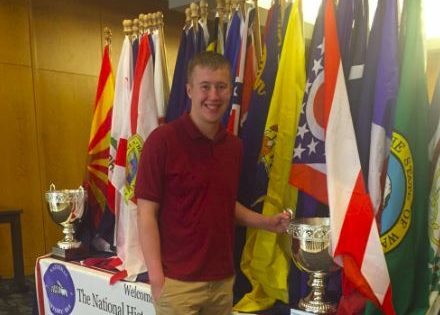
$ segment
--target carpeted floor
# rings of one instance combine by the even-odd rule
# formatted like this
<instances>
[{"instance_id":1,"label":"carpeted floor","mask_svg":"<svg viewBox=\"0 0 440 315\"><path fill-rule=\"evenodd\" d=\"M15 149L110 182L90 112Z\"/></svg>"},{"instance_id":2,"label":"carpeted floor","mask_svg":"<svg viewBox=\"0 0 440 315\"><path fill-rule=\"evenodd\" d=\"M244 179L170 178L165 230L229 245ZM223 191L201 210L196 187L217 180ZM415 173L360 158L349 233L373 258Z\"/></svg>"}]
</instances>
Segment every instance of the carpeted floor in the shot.
<instances>
[{"instance_id":1,"label":"carpeted floor","mask_svg":"<svg viewBox=\"0 0 440 315\"><path fill-rule=\"evenodd\" d=\"M26 277L26 282L27 290L24 292L18 292L14 282L12 279L0 279L0 315L28 315L33 314L33 310L35 309L35 305L36 300L35 295L35 279L33 275Z\"/></svg>"}]
</instances>

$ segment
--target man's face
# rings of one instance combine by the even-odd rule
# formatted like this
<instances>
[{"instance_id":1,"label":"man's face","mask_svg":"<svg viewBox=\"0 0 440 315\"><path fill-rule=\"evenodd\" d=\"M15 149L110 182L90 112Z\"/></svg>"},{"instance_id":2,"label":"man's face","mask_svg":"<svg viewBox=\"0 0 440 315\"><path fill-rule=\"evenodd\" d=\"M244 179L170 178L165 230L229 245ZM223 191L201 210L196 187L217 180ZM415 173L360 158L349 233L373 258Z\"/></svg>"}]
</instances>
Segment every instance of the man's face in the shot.
<instances>
[{"instance_id":1,"label":"man's face","mask_svg":"<svg viewBox=\"0 0 440 315\"><path fill-rule=\"evenodd\" d=\"M215 70L197 65L194 69L189 82L186 86L188 96L191 100L191 116L196 124L219 123L223 115L228 106L231 95L231 86L229 70L226 65Z\"/></svg>"}]
</instances>

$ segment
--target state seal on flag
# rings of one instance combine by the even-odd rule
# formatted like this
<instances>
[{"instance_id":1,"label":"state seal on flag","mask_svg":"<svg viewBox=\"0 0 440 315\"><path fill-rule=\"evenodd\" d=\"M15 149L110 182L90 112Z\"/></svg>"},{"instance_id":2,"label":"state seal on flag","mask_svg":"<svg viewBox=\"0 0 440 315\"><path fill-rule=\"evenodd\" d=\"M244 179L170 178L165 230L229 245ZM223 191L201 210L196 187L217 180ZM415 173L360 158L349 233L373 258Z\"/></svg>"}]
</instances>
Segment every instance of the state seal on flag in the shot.
<instances>
[{"instance_id":1,"label":"state seal on flag","mask_svg":"<svg viewBox=\"0 0 440 315\"><path fill-rule=\"evenodd\" d=\"M126 176L126 184L124 188L124 198L126 202L134 197L134 190L136 179L137 172L138 168L138 164L143 144L142 136L136 134L129 138L127 148L127 153Z\"/></svg>"},{"instance_id":2,"label":"state seal on flag","mask_svg":"<svg viewBox=\"0 0 440 315\"><path fill-rule=\"evenodd\" d=\"M404 136L396 132L393 132L391 148L383 198L380 229L382 246L385 253L389 252L396 248L404 239L411 225L412 213L413 196L414 164L410 146Z\"/></svg>"}]
</instances>

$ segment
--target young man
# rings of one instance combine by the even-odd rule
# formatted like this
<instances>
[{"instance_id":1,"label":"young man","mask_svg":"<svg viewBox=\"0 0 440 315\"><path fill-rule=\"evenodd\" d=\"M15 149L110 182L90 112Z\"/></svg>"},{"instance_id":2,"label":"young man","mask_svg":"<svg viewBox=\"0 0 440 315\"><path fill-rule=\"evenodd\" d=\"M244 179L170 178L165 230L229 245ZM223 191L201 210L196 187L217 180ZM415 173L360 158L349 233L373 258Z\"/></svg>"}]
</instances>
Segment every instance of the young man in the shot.
<instances>
[{"instance_id":1,"label":"young man","mask_svg":"<svg viewBox=\"0 0 440 315\"><path fill-rule=\"evenodd\" d=\"M138 199L138 224L142 249L149 275L157 315L200 315L230 315L232 311L233 261L234 228L236 223L277 232L285 231L291 217L285 213L269 217L253 212L236 202L242 155L241 141L237 137L227 134L220 121L228 106L232 91L231 84L230 63L222 56L212 52L202 52L191 60L188 67L187 93L191 101L191 111L178 119L153 131L145 142L140 161L135 192Z\"/></svg>"}]
</instances>

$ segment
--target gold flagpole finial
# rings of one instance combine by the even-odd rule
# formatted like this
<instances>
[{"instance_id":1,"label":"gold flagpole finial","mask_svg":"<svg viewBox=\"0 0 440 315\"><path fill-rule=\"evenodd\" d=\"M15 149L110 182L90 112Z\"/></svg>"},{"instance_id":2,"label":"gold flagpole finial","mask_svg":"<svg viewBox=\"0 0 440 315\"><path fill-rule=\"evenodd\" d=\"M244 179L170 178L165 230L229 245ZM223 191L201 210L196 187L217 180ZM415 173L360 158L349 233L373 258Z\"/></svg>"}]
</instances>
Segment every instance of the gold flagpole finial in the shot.
<instances>
[{"instance_id":1,"label":"gold flagpole finial","mask_svg":"<svg viewBox=\"0 0 440 315\"><path fill-rule=\"evenodd\" d=\"M146 31L151 30L151 29L154 25L154 21L153 18L152 13L147 13L146 15L145 13L144 19L145 23L144 28L145 26Z\"/></svg>"},{"instance_id":2,"label":"gold flagpole finial","mask_svg":"<svg viewBox=\"0 0 440 315\"><path fill-rule=\"evenodd\" d=\"M191 10L189 7L185 9L185 24L188 28L191 24Z\"/></svg>"},{"instance_id":3,"label":"gold flagpole finial","mask_svg":"<svg viewBox=\"0 0 440 315\"><path fill-rule=\"evenodd\" d=\"M158 27L163 28L164 24L164 17L162 12L161 11L157 11L159 12L156 12L156 22Z\"/></svg>"},{"instance_id":4,"label":"gold flagpole finial","mask_svg":"<svg viewBox=\"0 0 440 315\"><path fill-rule=\"evenodd\" d=\"M225 13L224 12L225 7L224 0L216 0L216 11L221 14Z\"/></svg>"},{"instance_id":5,"label":"gold flagpole finial","mask_svg":"<svg viewBox=\"0 0 440 315\"><path fill-rule=\"evenodd\" d=\"M224 10L226 19L229 20L231 16L231 0L225 0L225 5Z\"/></svg>"},{"instance_id":6,"label":"gold flagpole finial","mask_svg":"<svg viewBox=\"0 0 440 315\"><path fill-rule=\"evenodd\" d=\"M237 2L237 9L239 9L242 13L242 14L244 18L246 13L245 8L245 4L246 0L236 0Z\"/></svg>"},{"instance_id":7,"label":"gold flagpole finial","mask_svg":"<svg viewBox=\"0 0 440 315\"><path fill-rule=\"evenodd\" d=\"M219 20L219 25L223 25L223 20L225 12L225 7L224 0L216 0L216 13L218 14Z\"/></svg>"},{"instance_id":8,"label":"gold flagpole finial","mask_svg":"<svg viewBox=\"0 0 440 315\"><path fill-rule=\"evenodd\" d=\"M233 11L238 9L238 0L231 0L231 9L232 13Z\"/></svg>"},{"instance_id":9,"label":"gold flagpole finial","mask_svg":"<svg viewBox=\"0 0 440 315\"><path fill-rule=\"evenodd\" d=\"M133 30L133 24L132 20L126 19L125 18L122 22L123 28L123 32L125 35L130 37L131 34L132 36Z\"/></svg>"},{"instance_id":10,"label":"gold flagpole finial","mask_svg":"<svg viewBox=\"0 0 440 315\"><path fill-rule=\"evenodd\" d=\"M200 12L201 20L205 23L207 23L208 17L208 4L206 0L200 0L199 7L200 5Z\"/></svg>"},{"instance_id":11,"label":"gold flagpole finial","mask_svg":"<svg viewBox=\"0 0 440 315\"><path fill-rule=\"evenodd\" d=\"M258 4L258 0L252 0L254 1L255 9L255 19L253 27L255 42L255 49L258 62L260 61L262 54L262 45L261 38L260 19L259 8Z\"/></svg>"},{"instance_id":12,"label":"gold flagpole finial","mask_svg":"<svg viewBox=\"0 0 440 315\"><path fill-rule=\"evenodd\" d=\"M148 33L149 24L148 15L149 14L143 14L142 19L143 17L143 23L144 33Z\"/></svg>"},{"instance_id":13,"label":"gold flagpole finial","mask_svg":"<svg viewBox=\"0 0 440 315\"><path fill-rule=\"evenodd\" d=\"M134 40L138 38L139 34L139 20L140 19L136 18L134 20L133 18L132 29L132 40Z\"/></svg>"},{"instance_id":14,"label":"gold flagpole finial","mask_svg":"<svg viewBox=\"0 0 440 315\"><path fill-rule=\"evenodd\" d=\"M152 24L152 28L156 29L158 28L158 24L159 24L157 12L151 14L152 18L151 16Z\"/></svg>"},{"instance_id":15,"label":"gold flagpole finial","mask_svg":"<svg viewBox=\"0 0 440 315\"><path fill-rule=\"evenodd\" d=\"M190 5L191 12L191 16L192 24L195 30L197 31L198 29L199 11L199 6L194 2L193 1Z\"/></svg>"},{"instance_id":16,"label":"gold flagpole finial","mask_svg":"<svg viewBox=\"0 0 440 315\"><path fill-rule=\"evenodd\" d=\"M142 13L138 15L138 25L139 35L142 35L143 34L145 30L144 23L144 14Z\"/></svg>"},{"instance_id":17,"label":"gold flagpole finial","mask_svg":"<svg viewBox=\"0 0 440 315\"><path fill-rule=\"evenodd\" d=\"M112 33L110 28L106 27L105 27L103 32L104 34L105 44L110 46L111 45Z\"/></svg>"}]
</instances>

